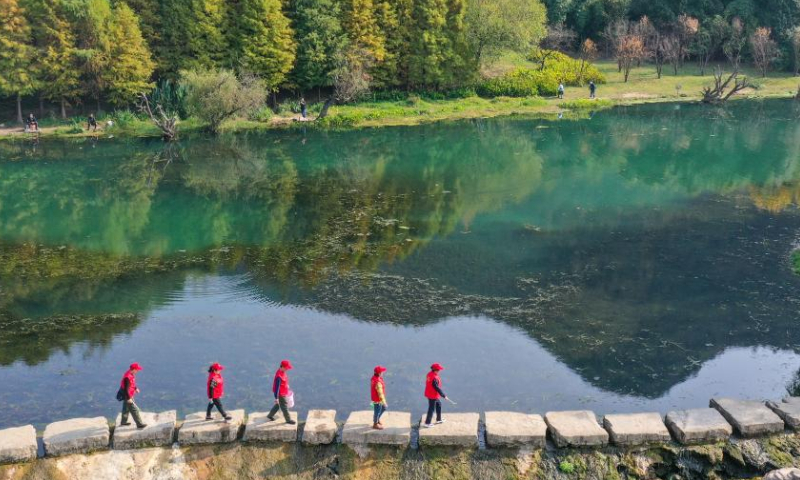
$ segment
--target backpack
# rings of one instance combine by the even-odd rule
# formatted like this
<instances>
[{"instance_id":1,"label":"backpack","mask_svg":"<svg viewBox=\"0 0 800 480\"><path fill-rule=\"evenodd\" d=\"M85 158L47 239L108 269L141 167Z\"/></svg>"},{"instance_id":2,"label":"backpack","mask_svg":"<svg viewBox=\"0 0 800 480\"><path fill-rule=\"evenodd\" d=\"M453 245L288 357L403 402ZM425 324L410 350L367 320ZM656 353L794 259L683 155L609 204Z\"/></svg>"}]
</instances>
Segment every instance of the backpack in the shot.
<instances>
[{"instance_id":1,"label":"backpack","mask_svg":"<svg viewBox=\"0 0 800 480\"><path fill-rule=\"evenodd\" d=\"M116 400L118 401L122 401L126 400L127 395L125 394L127 393L123 387L120 387L116 395Z\"/></svg>"}]
</instances>

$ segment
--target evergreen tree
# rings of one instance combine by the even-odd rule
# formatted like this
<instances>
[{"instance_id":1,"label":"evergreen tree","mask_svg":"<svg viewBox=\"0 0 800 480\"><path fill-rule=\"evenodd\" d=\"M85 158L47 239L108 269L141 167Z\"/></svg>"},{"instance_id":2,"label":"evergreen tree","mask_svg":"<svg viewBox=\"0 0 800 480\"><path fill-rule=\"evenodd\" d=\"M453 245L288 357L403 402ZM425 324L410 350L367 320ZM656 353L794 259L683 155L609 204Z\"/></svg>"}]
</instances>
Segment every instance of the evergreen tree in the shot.
<instances>
[{"instance_id":1,"label":"evergreen tree","mask_svg":"<svg viewBox=\"0 0 800 480\"><path fill-rule=\"evenodd\" d=\"M109 61L108 53L109 49L108 26L112 13L111 6L109 0L77 0L70 4L71 20L75 28L78 49L77 54L81 78L81 85L85 94L96 100L98 111L100 107L100 100L106 89L106 78L104 73Z\"/></svg>"},{"instance_id":2,"label":"evergreen tree","mask_svg":"<svg viewBox=\"0 0 800 480\"><path fill-rule=\"evenodd\" d=\"M17 0L0 0L0 92L10 96L16 96L17 102L17 122L22 122L21 96L34 92L35 86L33 74L31 67L33 52L30 27Z\"/></svg>"},{"instance_id":3,"label":"evergreen tree","mask_svg":"<svg viewBox=\"0 0 800 480\"><path fill-rule=\"evenodd\" d=\"M108 98L114 105L124 105L134 100L137 94L144 92L153 87L149 81L154 69L154 64L139 27L138 18L128 5L124 3L118 3L114 9L113 14L108 26L109 49L107 53L108 63L107 68L103 72L108 90Z\"/></svg>"},{"instance_id":4,"label":"evergreen tree","mask_svg":"<svg viewBox=\"0 0 800 480\"><path fill-rule=\"evenodd\" d=\"M411 50L409 60L409 81L412 86L428 88L439 88L452 85L466 73L464 26L464 18L465 4L463 0L417 0L413 13Z\"/></svg>"},{"instance_id":5,"label":"evergreen tree","mask_svg":"<svg viewBox=\"0 0 800 480\"><path fill-rule=\"evenodd\" d=\"M375 62L383 62L385 55L385 37L378 25L373 0L345 0L344 3L342 24L354 49L367 52Z\"/></svg>"},{"instance_id":6,"label":"evergreen tree","mask_svg":"<svg viewBox=\"0 0 800 480\"><path fill-rule=\"evenodd\" d=\"M233 39L240 70L260 76L267 88L273 90L285 82L295 60L296 45L288 18L282 13L280 0L240 0L234 13L230 34Z\"/></svg>"},{"instance_id":7,"label":"evergreen tree","mask_svg":"<svg viewBox=\"0 0 800 480\"><path fill-rule=\"evenodd\" d=\"M225 18L225 0L192 0L190 22L188 30L190 33L187 46L190 57L187 68L198 69L217 69L223 65L228 47L226 37L222 29Z\"/></svg>"},{"instance_id":8,"label":"evergreen tree","mask_svg":"<svg viewBox=\"0 0 800 480\"><path fill-rule=\"evenodd\" d=\"M340 7L338 2L334 0L295 0L291 8L297 46L295 65L292 77L300 88L307 89L323 86L327 86L331 84L330 74L336 66L336 55L346 49L347 40L340 22Z\"/></svg>"},{"instance_id":9,"label":"evergreen tree","mask_svg":"<svg viewBox=\"0 0 800 480\"><path fill-rule=\"evenodd\" d=\"M158 46L154 51L160 74L173 81L178 81L182 70L188 69L189 63L192 59L189 44L190 26L192 15L192 0L161 0L160 20L161 24L160 40Z\"/></svg>"},{"instance_id":10,"label":"evergreen tree","mask_svg":"<svg viewBox=\"0 0 800 480\"><path fill-rule=\"evenodd\" d=\"M385 55L383 61L375 65L372 72L374 85L379 88L387 88L398 87L407 85L408 79L408 64L407 59L410 48L410 28L413 10L413 0L381 0L376 5L376 17L378 25L385 37Z\"/></svg>"}]
</instances>

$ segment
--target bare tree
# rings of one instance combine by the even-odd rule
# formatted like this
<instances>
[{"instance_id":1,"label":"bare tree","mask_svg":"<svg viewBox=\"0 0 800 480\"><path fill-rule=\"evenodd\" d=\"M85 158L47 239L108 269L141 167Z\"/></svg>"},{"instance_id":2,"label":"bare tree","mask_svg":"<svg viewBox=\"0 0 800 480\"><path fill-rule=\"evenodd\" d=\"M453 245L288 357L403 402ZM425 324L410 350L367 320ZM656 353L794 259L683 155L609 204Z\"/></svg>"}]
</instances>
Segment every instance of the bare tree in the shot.
<instances>
[{"instance_id":1,"label":"bare tree","mask_svg":"<svg viewBox=\"0 0 800 480\"><path fill-rule=\"evenodd\" d=\"M167 114L160 103L155 104L155 109L152 108L147 94L141 92L139 99L138 110L147 114L153 124L161 130L163 140L172 141L177 138L177 130L178 116L174 114Z\"/></svg>"},{"instance_id":2,"label":"bare tree","mask_svg":"<svg viewBox=\"0 0 800 480\"><path fill-rule=\"evenodd\" d=\"M603 31L602 35L605 40L606 47L609 55L617 57L618 65L618 71L621 72L623 67L618 57L618 53L622 45L624 39L629 33L631 29L628 20L620 19L608 25Z\"/></svg>"},{"instance_id":3,"label":"bare tree","mask_svg":"<svg viewBox=\"0 0 800 480\"><path fill-rule=\"evenodd\" d=\"M341 104L351 102L358 99L368 92L372 78L368 72L374 62L370 53L360 48L354 48L346 52L342 52L337 55L337 66L331 73L334 89L332 94L325 102L317 118L319 120L326 117L330 106L336 103Z\"/></svg>"},{"instance_id":4,"label":"bare tree","mask_svg":"<svg viewBox=\"0 0 800 480\"><path fill-rule=\"evenodd\" d=\"M698 19L684 14L680 14L677 20L675 31L675 36L678 41L678 56L679 66L682 67L685 59L688 55L690 47L698 32L700 26Z\"/></svg>"},{"instance_id":5,"label":"bare tree","mask_svg":"<svg viewBox=\"0 0 800 480\"><path fill-rule=\"evenodd\" d=\"M644 58L646 53L643 40L639 35L630 34L622 39L617 55L618 61L622 68L625 82L629 81L628 80L631 69L634 64Z\"/></svg>"},{"instance_id":6,"label":"bare tree","mask_svg":"<svg viewBox=\"0 0 800 480\"><path fill-rule=\"evenodd\" d=\"M551 58L555 56L555 52L569 52L574 46L575 41L577 37L576 33L562 23L547 27L547 36L542 41L542 48L536 48L530 59L540 64L540 69L544 70L547 61Z\"/></svg>"},{"instance_id":7,"label":"bare tree","mask_svg":"<svg viewBox=\"0 0 800 480\"><path fill-rule=\"evenodd\" d=\"M711 18L705 23L701 25L695 38L694 43L694 50L697 55L700 62L700 75L704 77L706 69L711 58L718 53L726 39L730 26L721 16L718 15Z\"/></svg>"},{"instance_id":8,"label":"bare tree","mask_svg":"<svg viewBox=\"0 0 800 480\"><path fill-rule=\"evenodd\" d=\"M778 50L776 42L771 37L771 28L758 27L750 37L750 42L754 63L761 72L762 76L766 78L768 69L778 59Z\"/></svg>"},{"instance_id":9,"label":"bare tree","mask_svg":"<svg viewBox=\"0 0 800 480\"><path fill-rule=\"evenodd\" d=\"M741 63L742 53L746 44L746 38L744 25L739 18L734 18L731 23L730 33L723 45L723 52L733 67L734 71L738 71Z\"/></svg>"},{"instance_id":10,"label":"bare tree","mask_svg":"<svg viewBox=\"0 0 800 480\"><path fill-rule=\"evenodd\" d=\"M660 45L665 61L669 62L673 67L674 74L677 75L682 60L681 43L677 35L669 35L661 37Z\"/></svg>"},{"instance_id":11,"label":"bare tree","mask_svg":"<svg viewBox=\"0 0 800 480\"><path fill-rule=\"evenodd\" d=\"M588 38L582 42L579 50L580 66L579 77L578 79L582 84L586 67L590 62L597 58L598 51L595 42Z\"/></svg>"},{"instance_id":12,"label":"bare tree","mask_svg":"<svg viewBox=\"0 0 800 480\"><path fill-rule=\"evenodd\" d=\"M717 67L714 74L715 84L713 87L704 87L702 94L702 102L710 104L718 104L726 102L730 98L738 92L751 86L746 76L740 78L738 71L734 71L729 75L727 79L723 81L723 73L721 69Z\"/></svg>"}]
</instances>

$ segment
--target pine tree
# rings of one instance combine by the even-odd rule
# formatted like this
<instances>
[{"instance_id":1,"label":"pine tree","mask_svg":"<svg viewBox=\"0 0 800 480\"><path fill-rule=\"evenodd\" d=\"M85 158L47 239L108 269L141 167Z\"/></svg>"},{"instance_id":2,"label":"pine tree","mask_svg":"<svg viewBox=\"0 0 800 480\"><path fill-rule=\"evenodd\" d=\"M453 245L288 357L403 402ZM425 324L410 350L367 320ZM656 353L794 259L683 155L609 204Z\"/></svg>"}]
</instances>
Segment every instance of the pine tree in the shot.
<instances>
[{"instance_id":1,"label":"pine tree","mask_svg":"<svg viewBox=\"0 0 800 480\"><path fill-rule=\"evenodd\" d=\"M114 9L113 14L108 26L109 46L108 57L109 61L107 67L103 73L108 90L108 98L114 105L125 105L135 99L136 95L151 89L152 85L149 81L155 67L148 48L142 36L137 16L126 3L118 3Z\"/></svg>"},{"instance_id":2,"label":"pine tree","mask_svg":"<svg viewBox=\"0 0 800 480\"><path fill-rule=\"evenodd\" d=\"M110 47L110 41L108 37L108 27L112 13L111 5L109 0L76 0L73 4L71 10L71 22L75 27L78 51L77 50L78 63L81 75L81 85L85 94L96 100L98 111L100 107L100 101L107 87L105 73L109 60L108 54Z\"/></svg>"},{"instance_id":3,"label":"pine tree","mask_svg":"<svg viewBox=\"0 0 800 480\"><path fill-rule=\"evenodd\" d=\"M386 52L385 37L377 22L375 6L372 0L344 0L343 17L342 23L350 41L351 46L355 49L368 52L377 63L384 60Z\"/></svg>"},{"instance_id":4,"label":"pine tree","mask_svg":"<svg viewBox=\"0 0 800 480\"><path fill-rule=\"evenodd\" d=\"M292 75L293 79L301 89L331 85L330 74L336 66L336 55L346 49L347 39L340 22L340 6L336 0L295 0L291 8L297 46L295 65Z\"/></svg>"},{"instance_id":5,"label":"pine tree","mask_svg":"<svg viewBox=\"0 0 800 480\"><path fill-rule=\"evenodd\" d=\"M439 88L453 85L465 72L466 62L464 56L466 52L464 33L464 22L465 4L463 0L417 0L413 11L411 52L409 58L409 81L411 85L428 88Z\"/></svg>"},{"instance_id":6,"label":"pine tree","mask_svg":"<svg viewBox=\"0 0 800 480\"><path fill-rule=\"evenodd\" d=\"M0 93L17 97L17 121L22 123L21 96L34 92L35 88L34 78L31 68L33 53L30 27L17 0L0 0Z\"/></svg>"},{"instance_id":7,"label":"pine tree","mask_svg":"<svg viewBox=\"0 0 800 480\"><path fill-rule=\"evenodd\" d=\"M192 0L188 42L188 48L191 59L188 63L188 68L217 69L223 66L227 49L227 40L222 28L225 18L225 0Z\"/></svg>"},{"instance_id":8,"label":"pine tree","mask_svg":"<svg viewBox=\"0 0 800 480\"><path fill-rule=\"evenodd\" d=\"M413 0L380 0L376 5L376 17L379 28L385 36L385 55L383 61L375 65L372 72L374 86L378 88L388 88L406 86L408 81L408 53L410 49L410 28L412 20Z\"/></svg>"},{"instance_id":9,"label":"pine tree","mask_svg":"<svg viewBox=\"0 0 800 480\"><path fill-rule=\"evenodd\" d=\"M282 13L280 0L240 0L233 14L231 25L233 27L231 33L238 57L239 67L242 71L259 75L267 88L274 91L285 82L295 60L296 46L288 18Z\"/></svg>"},{"instance_id":10,"label":"pine tree","mask_svg":"<svg viewBox=\"0 0 800 480\"><path fill-rule=\"evenodd\" d=\"M159 73L172 81L177 81L180 77L180 71L191 68L189 63L192 59L189 45L190 27L192 15L192 6L193 0L161 0L160 17L161 27L159 44L154 51Z\"/></svg>"}]
</instances>

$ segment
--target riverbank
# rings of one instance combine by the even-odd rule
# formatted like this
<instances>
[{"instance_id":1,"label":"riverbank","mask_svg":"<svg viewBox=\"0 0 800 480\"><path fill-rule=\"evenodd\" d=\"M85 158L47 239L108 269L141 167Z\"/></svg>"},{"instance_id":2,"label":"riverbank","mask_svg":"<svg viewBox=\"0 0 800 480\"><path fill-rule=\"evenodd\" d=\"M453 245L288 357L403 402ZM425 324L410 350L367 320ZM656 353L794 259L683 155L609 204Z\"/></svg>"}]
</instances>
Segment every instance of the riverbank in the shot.
<instances>
[{"instance_id":1,"label":"riverbank","mask_svg":"<svg viewBox=\"0 0 800 480\"><path fill-rule=\"evenodd\" d=\"M299 115L290 111L275 114L265 121L233 120L224 125L223 132L261 131L296 127L347 128L406 126L446 121L516 115L551 118L560 114L569 117L580 118L590 111L620 105L690 101L698 100L703 87L713 83L712 68L708 68L706 74L701 76L696 65L687 64L677 76L666 70L661 80L657 78L654 67L646 65L633 69L628 82L624 82L613 61L601 61L596 64L609 81L598 87L598 99L589 101L587 88L567 88L564 99L532 97L526 98L499 97L490 99L477 97L450 99L428 99L411 94L406 99L393 101L369 101L332 107L324 123L301 121ZM81 119L43 121L40 137L80 138L87 137L151 137L159 135L159 131L148 122L133 115L110 115L113 125L108 127L105 120L100 123L106 126L98 132L87 132ZM736 99L790 98L796 95L800 79L784 73L773 73L767 78L762 78L752 71L745 70L755 87L737 94ZM0 138L32 138L33 134L26 134L19 126L0 127ZM204 125L192 119L180 123L180 133L187 135L204 132ZM524 60L508 59L499 62L492 73L496 74L520 66L530 66ZM320 104L313 104L308 115L314 119Z\"/></svg>"}]
</instances>

